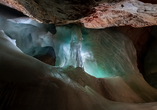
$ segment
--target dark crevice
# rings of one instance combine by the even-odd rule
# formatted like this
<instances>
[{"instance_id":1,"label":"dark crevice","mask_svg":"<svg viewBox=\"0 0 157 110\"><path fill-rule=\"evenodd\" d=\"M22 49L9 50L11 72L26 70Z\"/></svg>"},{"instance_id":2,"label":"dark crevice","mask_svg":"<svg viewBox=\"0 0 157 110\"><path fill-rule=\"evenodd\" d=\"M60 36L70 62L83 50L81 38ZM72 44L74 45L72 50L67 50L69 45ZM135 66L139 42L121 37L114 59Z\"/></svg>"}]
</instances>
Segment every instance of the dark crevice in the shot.
<instances>
[{"instance_id":1,"label":"dark crevice","mask_svg":"<svg viewBox=\"0 0 157 110\"><path fill-rule=\"evenodd\" d=\"M157 0L138 0L143 2L146 3L157 4Z\"/></svg>"},{"instance_id":2,"label":"dark crevice","mask_svg":"<svg viewBox=\"0 0 157 110\"><path fill-rule=\"evenodd\" d=\"M4 15L6 17L10 18L14 18L23 16L27 16L23 14L23 13L9 7L5 6L1 4L0 5L0 15L3 16Z\"/></svg>"},{"instance_id":3,"label":"dark crevice","mask_svg":"<svg viewBox=\"0 0 157 110\"><path fill-rule=\"evenodd\" d=\"M39 1L38 0L34 0L35 3L38 4L39 4Z\"/></svg>"}]
</instances>

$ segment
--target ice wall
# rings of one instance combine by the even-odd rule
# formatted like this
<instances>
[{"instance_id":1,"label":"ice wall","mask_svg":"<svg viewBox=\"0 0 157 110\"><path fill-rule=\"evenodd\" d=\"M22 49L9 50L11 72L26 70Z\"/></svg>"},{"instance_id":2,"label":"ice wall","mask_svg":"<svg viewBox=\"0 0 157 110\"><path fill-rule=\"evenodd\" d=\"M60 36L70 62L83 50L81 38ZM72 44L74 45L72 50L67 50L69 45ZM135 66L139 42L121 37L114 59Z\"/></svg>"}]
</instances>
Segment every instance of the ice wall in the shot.
<instances>
[{"instance_id":1,"label":"ice wall","mask_svg":"<svg viewBox=\"0 0 157 110\"><path fill-rule=\"evenodd\" d=\"M78 27L74 26L69 27L63 26L65 27L57 27L57 33L55 36L55 43L58 50L56 48L56 53L61 60L62 64L62 67L71 65L75 67L82 67L89 74L96 77L104 77L123 76L129 74L135 74L139 73L136 60L137 60L136 55L136 51L131 41L125 36L116 31L111 29L97 30L86 29L84 28L81 29L82 33L82 37L80 37L80 30ZM75 63L79 62L77 61L81 61L83 66L77 65ZM60 44L62 45L57 45L60 40ZM65 34L60 34L63 33ZM62 63L65 62L67 63Z\"/></svg>"},{"instance_id":2,"label":"ice wall","mask_svg":"<svg viewBox=\"0 0 157 110\"><path fill-rule=\"evenodd\" d=\"M135 49L130 39L127 38L127 37L120 33L114 30L110 29L105 29L103 30L89 30L89 32L85 35L82 37L84 38L82 47L82 54L84 58L84 67L87 72L87 73L91 73L91 75L93 75L97 77L106 77L117 76L121 76L129 74L136 74L139 72L137 66L136 50ZM92 66L92 68L89 67Z\"/></svg>"},{"instance_id":3,"label":"ice wall","mask_svg":"<svg viewBox=\"0 0 157 110\"><path fill-rule=\"evenodd\" d=\"M44 49L41 48L46 47L52 47L53 43L52 39L53 35L52 33L56 33L55 32L55 28L54 26L50 27L52 28L51 31L45 27L45 25L37 23L37 22L30 19L31 18L26 18L10 19L6 19L2 17L0 17L0 29L3 30L4 30L5 34L7 34L11 39L15 39L16 40L16 44L18 48L19 48L25 53L29 55L33 55L40 51ZM42 51L44 55L47 51ZM31 52L35 51L34 52L34 53ZM23 21L26 20L25 22ZM40 52L39 54L41 54ZM52 31L53 29L53 32Z\"/></svg>"},{"instance_id":4,"label":"ice wall","mask_svg":"<svg viewBox=\"0 0 157 110\"><path fill-rule=\"evenodd\" d=\"M47 30L44 26L36 24L31 25L32 21L28 24L20 19L8 20L0 17L0 29L4 31L0 31L0 109L21 110L27 110L25 109L34 110L34 109L43 110L95 110L156 110L157 90L148 85L139 72L137 68L136 57L136 52L131 41L127 37L112 29L111 28L102 30L94 30L82 28L76 25L56 26L57 33L54 35ZM54 47L55 54L51 51L52 56L56 57L56 66L50 66L30 56L38 56L47 53L47 47ZM15 43L12 39L16 39ZM154 102L152 103L145 103L147 102Z\"/></svg>"},{"instance_id":5,"label":"ice wall","mask_svg":"<svg viewBox=\"0 0 157 110\"><path fill-rule=\"evenodd\" d=\"M147 96L150 96L150 99L153 99L157 92L145 83L141 76L134 74L138 77L128 77L128 82L123 81L122 78L117 77L109 79L101 78L102 79L95 78L85 74L83 78L85 78L84 85L83 87L79 81L80 77L82 77L85 72L81 71L77 68L70 71L67 69L60 68L47 65L29 56L24 54L12 41L3 31L0 31L0 91L0 109L5 110L3 109L14 110L28 110L26 109L32 110L36 109L41 110L45 109L48 110L56 109L54 110L115 110L157 110L157 102L151 103L141 103L135 104L136 101L141 102L148 102L144 100ZM97 92L95 91L101 91L105 93L107 92L110 93L111 97L117 96L122 102L115 102L118 100L112 101L107 99ZM132 97L125 97L130 96L129 91L133 94L133 93L137 95L133 101ZM145 88L151 92L145 95L146 90L142 89ZM95 90L93 87L98 87L100 86L101 88ZM71 74L74 70L78 74ZM129 99L131 103L127 103ZM141 81L143 85L141 87ZM144 95L143 97L140 95ZM87 83L90 82L90 84ZM143 100L140 100L142 98Z\"/></svg>"},{"instance_id":6,"label":"ice wall","mask_svg":"<svg viewBox=\"0 0 157 110\"><path fill-rule=\"evenodd\" d=\"M114 30L110 29L98 30L94 30L82 28L76 25L60 26L56 27L57 33L54 35L47 30L43 25L36 22L25 18L21 18L8 20L1 17L0 29L4 30L4 31L11 39L16 39L16 43L19 48L25 53L32 56L40 52L47 53L41 48L49 46L54 48L56 56L56 66L63 67L65 68L69 66L78 67L82 68L89 74L98 78L104 77L123 76L129 74L135 74L139 73L137 68L136 57L136 51L131 41L125 36Z\"/></svg>"},{"instance_id":7,"label":"ice wall","mask_svg":"<svg viewBox=\"0 0 157 110\"><path fill-rule=\"evenodd\" d=\"M73 63L68 63L61 65L64 66L71 65L75 67L76 67L76 63L77 61L76 56L80 56L79 57L81 62L82 59L82 66L87 73L96 77L106 77L117 76L121 76L129 74L135 74L139 73L137 66L136 59L137 61L136 55L136 51L131 41L125 36L116 31L111 29L97 30L93 30L82 28L81 31L83 32L82 37L82 38L79 37L80 34L75 32L75 30L79 32L80 30L81 29L73 27L58 27L57 30L56 39L58 39L62 42L60 47L58 48L63 48L61 52L57 52L58 56L65 56L62 59L63 62L66 62L66 58L67 59L73 60ZM81 40L77 40L77 37L76 37L75 38L75 45L74 47L73 40L73 33L81 39ZM75 55L75 56L71 56L71 52L75 53ZM64 39L60 40L58 36L62 37ZM66 32L70 32L68 33L66 35ZM79 44L76 44L76 40L77 42ZM77 52L80 54L76 54ZM72 37L69 36L71 35Z\"/></svg>"}]
</instances>

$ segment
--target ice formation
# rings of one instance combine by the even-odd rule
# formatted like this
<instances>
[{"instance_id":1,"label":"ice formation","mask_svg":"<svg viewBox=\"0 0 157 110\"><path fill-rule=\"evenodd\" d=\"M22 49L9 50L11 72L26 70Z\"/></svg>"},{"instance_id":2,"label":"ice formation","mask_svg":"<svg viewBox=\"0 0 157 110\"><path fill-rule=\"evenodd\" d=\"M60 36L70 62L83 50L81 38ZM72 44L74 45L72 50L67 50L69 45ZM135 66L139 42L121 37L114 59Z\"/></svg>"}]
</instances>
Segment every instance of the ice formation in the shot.
<instances>
[{"instance_id":1,"label":"ice formation","mask_svg":"<svg viewBox=\"0 0 157 110\"><path fill-rule=\"evenodd\" d=\"M135 110L156 110L157 90L147 84L137 69L136 56L136 52L131 41L123 35L111 29L95 30L81 28L75 25L61 26L56 27L57 33L54 35L40 27L33 25L20 23L16 23L10 20L0 19L4 22L0 22L0 32L0 96L3 103L0 104L0 109L10 109L23 110L27 109L32 110L36 109L40 110L44 109L49 110L53 109L58 110L68 109L73 110ZM32 57L34 55L29 56L33 49L37 50L41 47L46 47L48 46L53 47L55 52L56 60L56 66L50 66ZM12 41L11 39L16 39L16 46ZM145 103L150 102L152 103Z\"/></svg>"}]
</instances>

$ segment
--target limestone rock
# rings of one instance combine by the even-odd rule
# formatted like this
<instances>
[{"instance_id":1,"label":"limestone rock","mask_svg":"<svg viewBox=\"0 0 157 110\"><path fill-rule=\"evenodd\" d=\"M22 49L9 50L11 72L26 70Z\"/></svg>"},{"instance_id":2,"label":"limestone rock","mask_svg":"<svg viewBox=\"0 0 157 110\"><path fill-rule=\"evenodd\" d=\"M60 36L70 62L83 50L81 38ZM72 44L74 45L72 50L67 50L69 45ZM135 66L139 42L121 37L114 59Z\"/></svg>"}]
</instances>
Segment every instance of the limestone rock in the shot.
<instances>
[{"instance_id":1,"label":"limestone rock","mask_svg":"<svg viewBox=\"0 0 157 110\"><path fill-rule=\"evenodd\" d=\"M157 11L157 5L155 4L144 3L136 0L126 0L128 1L123 1L116 4L103 3L98 6L93 9L95 9L95 13L91 14L91 15L80 20L80 22L84 24L85 27L90 28L102 28L114 26L121 26L130 25L133 27L143 27L147 26L156 25L157 23L157 14L156 9Z\"/></svg>"},{"instance_id":2,"label":"limestone rock","mask_svg":"<svg viewBox=\"0 0 157 110\"><path fill-rule=\"evenodd\" d=\"M86 16L87 15L88 15L92 7L93 7L96 5L96 1L94 0L85 0L87 1L81 0L46 0L26 0L1 0L0 3L4 4L8 6L16 9L22 12L30 17L35 19L41 22L48 23L62 23L62 24L66 22L74 22L74 20L76 20ZM111 0L107 0L109 1Z\"/></svg>"},{"instance_id":3,"label":"limestone rock","mask_svg":"<svg viewBox=\"0 0 157 110\"><path fill-rule=\"evenodd\" d=\"M77 23L81 23L84 27L91 28L102 28L114 26L121 26L130 25L134 27L144 27L148 26L155 25L157 24L157 4L151 4L147 3L149 1L147 0L142 0L143 2L136 0L85 0L87 1L81 0L77 1L73 0L52 0L54 1L49 0L43 1L45 0L30 0L32 1L26 0L1 0L0 3L4 4L8 6L16 9L22 12L32 18L35 19L40 22L47 23L54 23L58 25L60 24ZM156 3L153 0L149 2Z\"/></svg>"}]
</instances>

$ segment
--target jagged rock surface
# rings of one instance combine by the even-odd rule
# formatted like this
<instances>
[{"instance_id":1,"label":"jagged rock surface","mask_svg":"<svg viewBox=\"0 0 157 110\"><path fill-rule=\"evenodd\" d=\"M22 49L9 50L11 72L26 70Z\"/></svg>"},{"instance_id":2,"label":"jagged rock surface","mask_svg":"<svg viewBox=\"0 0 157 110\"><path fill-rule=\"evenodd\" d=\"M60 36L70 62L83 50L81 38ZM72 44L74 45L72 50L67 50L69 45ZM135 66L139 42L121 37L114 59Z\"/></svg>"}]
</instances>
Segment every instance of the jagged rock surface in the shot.
<instances>
[{"instance_id":1,"label":"jagged rock surface","mask_svg":"<svg viewBox=\"0 0 157 110\"><path fill-rule=\"evenodd\" d=\"M22 12L32 18L34 18L37 20L41 22L48 23L60 23L71 22L69 21L74 22L74 20L77 20L83 17L87 16L92 8L93 7L97 4L95 0L85 0L87 1L81 0L45 0L24 0L1 0L0 3L4 4L8 6L16 9ZM109 0L107 1L112 1L110 0ZM116 1L121 1L119 0L118 0ZM101 1L103 0L99 0Z\"/></svg>"},{"instance_id":2,"label":"jagged rock surface","mask_svg":"<svg viewBox=\"0 0 157 110\"><path fill-rule=\"evenodd\" d=\"M119 2L119 3L111 5L112 4L106 3L100 4L99 6L95 7L96 12L92 14L88 17L86 17L80 20L83 23L85 27L90 28L102 28L114 26L121 26L130 25L133 27L143 27L147 26L156 25L157 23L157 14L156 9L157 11L157 5L155 4L144 3L136 0L129 0L127 1Z\"/></svg>"},{"instance_id":3,"label":"jagged rock surface","mask_svg":"<svg viewBox=\"0 0 157 110\"><path fill-rule=\"evenodd\" d=\"M117 1L109 0L87 0L85 1L81 0L77 1L71 0L63 0L65 1L57 0L52 0L54 1L49 0L43 1L45 0L31 0L33 1L25 0L1 0L0 3L4 4L8 6L16 9L22 12L32 18L35 19L40 22L47 23L63 24L74 23L81 23L84 27L91 28L102 28L114 26L121 26L130 25L134 27L143 27L147 26L156 25L157 23L157 4L155 4L144 3L137 0L115 0ZM147 2L146 0L142 0L142 1ZM155 2L151 1L154 3L157 3Z\"/></svg>"}]
</instances>

